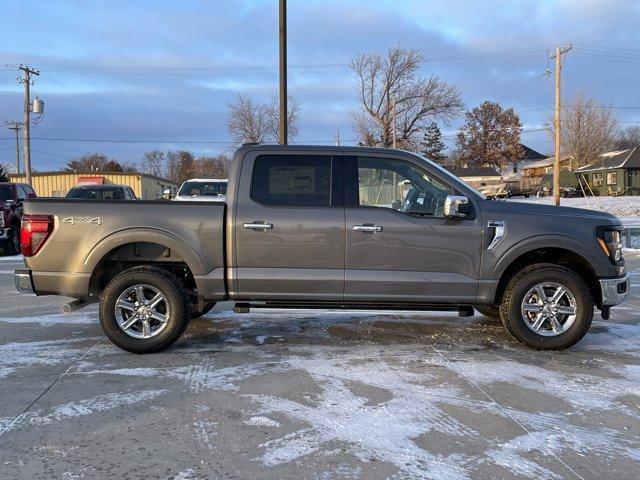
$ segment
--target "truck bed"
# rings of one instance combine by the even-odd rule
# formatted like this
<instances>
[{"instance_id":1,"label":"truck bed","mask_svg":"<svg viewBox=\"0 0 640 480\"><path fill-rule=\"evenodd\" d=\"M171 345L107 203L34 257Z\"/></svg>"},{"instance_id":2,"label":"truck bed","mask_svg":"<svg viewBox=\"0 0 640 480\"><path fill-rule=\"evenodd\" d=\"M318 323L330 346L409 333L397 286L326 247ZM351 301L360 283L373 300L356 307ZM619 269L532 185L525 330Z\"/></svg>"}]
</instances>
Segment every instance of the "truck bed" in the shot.
<instances>
[{"instance_id":1,"label":"truck bed","mask_svg":"<svg viewBox=\"0 0 640 480\"><path fill-rule=\"evenodd\" d=\"M24 205L24 214L53 216L54 222L53 231L45 243L34 256L25 258L26 266L31 269L34 290L39 294L60 293L79 298L87 297L93 276L101 262L153 262L186 263L198 287L210 297L223 297L226 291L224 280L224 225L226 204L220 203L153 201L108 201L49 199L27 200Z\"/></svg>"}]
</instances>

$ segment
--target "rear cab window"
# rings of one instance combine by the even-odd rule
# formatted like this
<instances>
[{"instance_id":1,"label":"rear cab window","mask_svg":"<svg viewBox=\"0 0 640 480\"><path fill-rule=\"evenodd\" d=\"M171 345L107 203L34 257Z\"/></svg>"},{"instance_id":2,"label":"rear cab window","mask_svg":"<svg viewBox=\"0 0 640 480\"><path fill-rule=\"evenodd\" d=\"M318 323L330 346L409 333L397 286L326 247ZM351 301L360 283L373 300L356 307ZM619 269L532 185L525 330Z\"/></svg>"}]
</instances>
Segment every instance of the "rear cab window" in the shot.
<instances>
[{"instance_id":1,"label":"rear cab window","mask_svg":"<svg viewBox=\"0 0 640 480\"><path fill-rule=\"evenodd\" d=\"M257 157L254 164L251 187L251 197L255 202L267 205L331 207L331 187L332 157L316 155L263 155Z\"/></svg>"}]
</instances>

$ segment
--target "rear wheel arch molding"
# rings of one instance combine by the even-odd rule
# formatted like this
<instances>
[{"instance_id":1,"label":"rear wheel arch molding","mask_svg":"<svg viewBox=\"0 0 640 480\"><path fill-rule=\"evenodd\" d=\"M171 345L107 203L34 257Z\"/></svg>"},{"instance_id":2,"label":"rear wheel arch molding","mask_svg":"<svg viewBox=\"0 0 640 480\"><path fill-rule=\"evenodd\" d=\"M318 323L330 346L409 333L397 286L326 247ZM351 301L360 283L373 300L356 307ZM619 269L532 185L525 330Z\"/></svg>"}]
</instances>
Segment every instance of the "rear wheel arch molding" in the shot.
<instances>
[{"instance_id":1,"label":"rear wheel arch molding","mask_svg":"<svg viewBox=\"0 0 640 480\"><path fill-rule=\"evenodd\" d=\"M194 274L206 274L206 269L201 259L203 255L199 254L185 243L181 238L174 234L158 229L150 228L125 229L112 233L98 242L85 257L83 264L87 269L90 272L111 252L115 249L128 244L141 242L146 243L154 243L170 249L176 252L185 262Z\"/></svg>"}]
</instances>

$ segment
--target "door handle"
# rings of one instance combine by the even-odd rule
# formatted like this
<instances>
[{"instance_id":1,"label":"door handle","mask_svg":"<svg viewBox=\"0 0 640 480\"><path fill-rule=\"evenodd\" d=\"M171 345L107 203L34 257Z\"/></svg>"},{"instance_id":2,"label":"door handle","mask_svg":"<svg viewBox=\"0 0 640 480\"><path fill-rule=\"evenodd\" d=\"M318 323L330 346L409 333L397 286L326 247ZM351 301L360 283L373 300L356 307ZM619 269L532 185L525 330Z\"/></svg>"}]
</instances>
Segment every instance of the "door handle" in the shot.
<instances>
[{"instance_id":1,"label":"door handle","mask_svg":"<svg viewBox=\"0 0 640 480\"><path fill-rule=\"evenodd\" d=\"M354 225L353 228L354 231L369 232L369 233L380 232L383 230L383 227L378 225Z\"/></svg>"},{"instance_id":2,"label":"door handle","mask_svg":"<svg viewBox=\"0 0 640 480\"><path fill-rule=\"evenodd\" d=\"M261 230L268 230L273 229L273 224L269 223L244 223L243 226L244 229Z\"/></svg>"}]
</instances>

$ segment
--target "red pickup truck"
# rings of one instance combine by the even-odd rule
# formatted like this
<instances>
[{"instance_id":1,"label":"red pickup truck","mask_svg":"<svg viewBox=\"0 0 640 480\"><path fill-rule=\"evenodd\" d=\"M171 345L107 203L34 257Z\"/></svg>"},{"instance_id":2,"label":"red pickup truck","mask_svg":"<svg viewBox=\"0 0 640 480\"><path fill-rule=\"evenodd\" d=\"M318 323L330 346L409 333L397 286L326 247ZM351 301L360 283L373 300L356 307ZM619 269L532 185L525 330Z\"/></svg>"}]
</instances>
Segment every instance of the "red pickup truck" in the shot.
<instances>
[{"instance_id":1,"label":"red pickup truck","mask_svg":"<svg viewBox=\"0 0 640 480\"><path fill-rule=\"evenodd\" d=\"M20 242L19 238L20 230L20 225L23 207L23 201L28 198L36 198L37 196L31 186L27 184L21 184L6 182L0 183L0 245L5 255L15 255L20 253Z\"/></svg>"}]
</instances>

